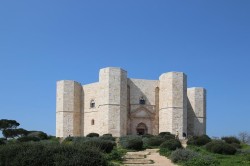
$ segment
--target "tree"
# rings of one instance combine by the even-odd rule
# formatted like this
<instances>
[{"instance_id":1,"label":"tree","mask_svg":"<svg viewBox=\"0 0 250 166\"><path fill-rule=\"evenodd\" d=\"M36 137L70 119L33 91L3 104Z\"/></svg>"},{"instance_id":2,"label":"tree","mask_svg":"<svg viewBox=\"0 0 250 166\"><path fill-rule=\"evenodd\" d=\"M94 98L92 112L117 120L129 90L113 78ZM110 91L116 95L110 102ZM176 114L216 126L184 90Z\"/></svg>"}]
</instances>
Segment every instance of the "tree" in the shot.
<instances>
[{"instance_id":1,"label":"tree","mask_svg":"<svg viewBox=\"0 0 250 166\"><path fill-rule=\"evenodd\" d=\"M7 129L13 129L17 128L20 124L15 120L13 120L1 119L0 122L0 130L3 131Z\"/></svg>"},{"instance_id":2,"label":"tree","mask_svg":"<svg viewBox=\"0 0 250 166\"><path fill-rule=\"evenodd\" d=\"M247 132L240 132L238 138L239 136L240 141L244 143L247 143L250 136Z\"/></svg>"},{"instance_id":3,"label":"tree","mask_svg":"<svg viewBox=\"0 0 250 166\"><path fill-rule=\"evenodd\" d=\"M18 129L6 129L2 132L4 137L7 139L8 138L12 138L24 136L28 135L29 132L27 130L20 128Z\"/></svg>"},{"instance_id":4,"label":"tree","mask_svg":"<svg viewBox=\"0 0 250 166\"><path fill-rule=\"evenodd\" d=\"M24 129L16 129L20 124L15 120L1 119L0 122L0 130L1 130L3 135L6 139L9 138L13 138L19 135L20 135L24 134L26 130L24 132Z\"/></svg>"}]
</instances>

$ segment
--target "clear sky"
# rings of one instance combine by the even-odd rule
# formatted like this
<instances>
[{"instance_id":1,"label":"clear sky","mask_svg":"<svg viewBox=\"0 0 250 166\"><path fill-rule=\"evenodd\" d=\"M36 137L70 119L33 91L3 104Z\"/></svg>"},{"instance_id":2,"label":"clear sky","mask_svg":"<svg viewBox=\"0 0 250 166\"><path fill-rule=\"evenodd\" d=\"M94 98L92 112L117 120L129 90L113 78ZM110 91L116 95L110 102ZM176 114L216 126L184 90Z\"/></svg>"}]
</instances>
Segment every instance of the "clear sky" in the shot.
<instances>
[{"instance_id":1,"label":"clear sky","mask_svg":"<svg viewBox=\"0 0 250 166\"><path fill-rule=\"evenodd\" d=\"M158 79L161 73L172 71L182 71L188 75L188 87L201 86L207 88L207 133L211 136L236 135L241 131L250 131L250 14L250 0L149 0L128 0L124 1L116 0L94 0L90 1L78 0L71 1L67 0L45 0L41 1L27 0L14 0L10 1L0 1L0 118L14 119L21 123L21 127L30 130L41 130L55 136L55 121L56 81L66 79L75 80L84 84L98 81L98 72L100 68L111 66L121 67L128 71L128 76L133 78Z\"/></svg>"}]
</instances>

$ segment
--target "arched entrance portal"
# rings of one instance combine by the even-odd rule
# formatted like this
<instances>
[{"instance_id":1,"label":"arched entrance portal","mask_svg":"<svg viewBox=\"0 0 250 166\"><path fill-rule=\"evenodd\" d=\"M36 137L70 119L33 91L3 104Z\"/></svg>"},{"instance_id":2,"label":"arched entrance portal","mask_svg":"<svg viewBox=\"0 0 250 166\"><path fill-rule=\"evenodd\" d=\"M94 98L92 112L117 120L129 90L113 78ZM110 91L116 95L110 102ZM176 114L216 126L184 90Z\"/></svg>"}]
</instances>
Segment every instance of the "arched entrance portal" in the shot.
<instances>
[{"instance_id":1,"label":"arched entrance portal","mask_svg":"<svg viewBox=\"0 0 250 166\"><path fill-rule=\"evenodd\" d=\"M146 125L143 123L139 123L137 126L136 130L138 135L142 135L147 134L148 131L146 130L148 130Z\"/></svg>"}]
</instances>

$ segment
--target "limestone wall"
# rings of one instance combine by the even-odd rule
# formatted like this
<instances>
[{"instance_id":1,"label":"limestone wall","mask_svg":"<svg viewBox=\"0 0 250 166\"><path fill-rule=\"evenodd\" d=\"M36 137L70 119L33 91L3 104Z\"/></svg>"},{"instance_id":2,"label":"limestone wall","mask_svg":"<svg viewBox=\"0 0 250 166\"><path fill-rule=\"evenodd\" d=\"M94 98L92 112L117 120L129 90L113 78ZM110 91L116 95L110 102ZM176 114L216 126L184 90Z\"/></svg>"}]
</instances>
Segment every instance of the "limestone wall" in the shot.
<instances>
[{"instance_id":1,"label":"limestone wall","mask_svg":"<svg viewBox=\"0 0 250 166\"><path fill-rule=\"evenodd\" d=\"M76 136L80 136L81 134L81 120L80 115L81 117L81 112L82 86L78 83L74 81L64 80L66 81L58 81L57 84L57 95L56 116L56 136L59 137Z\"/></svg>"},{"instance_id":2,"label":"limestone wall","mask_svg":"<svg viewBox=\"0 0 250 166\"><path fill-rule=\"evenodd\" d=\"M136 134L136 128L139 123L145 123L148 128L148 133L151 134L158 134L158 111L155 104L156 102L156 96L155 98L156 89L159 85L159 81L157 80L153 80L133 79L128 79L128 85L130 88L130 124L129 133L132 134ZM136 111L140 111L142 112L144 111L145 116L143 117L137 117ZM139 102L142 96L145 100L145 105L141 105Z\"/></svg>"},{"instance_id":3,"label":"limestone wall","mask_svg":"<svg viewBox=\"0 0 250 166\"><path fill-rule=\"evenodd\" d=\"M102 115L106 117L108 115L107 119L105 118L106 122L108 126L108 133L110 133L114 136L118 137L127 134L127 72L121 69L122 68L108 67L110 68L105 68L100 70L99 77L99 81L101 85L101 94L103 102L103 103L100 107L105 115Z\"/></svg>"},{"instance_id":4,"label":"limestone wall","mask_svg":"<svg viewBox=\"0 0 250 166\"><path fill-rule=\"evenodd\" d=\"M187 133L187 81L186 76L184 73L178 72L170 72L168 73L162 74L160 77L159 108L159 132L170 132L174 134L178 131L179 132L179 136L182 137L182 132Z\"/></svg>"},{"instance_id":5,"label":"limestone wall","mask_svg":"<svg viewBox=\"0 0 250 166\"><path fill-rule=\"evenodd\" d=\"M137 134L137 127L139 123L143 123L147 126L147 133L156 135L160 132L170 132L174 134L178 131L181 139L182 133L186 133L190 135L200 135L206 133L206 90L203 88L189 88L187 92L187 78L185 74L180 72L171 72L162 74L159 80L153 80L133 79L127 78L127 72L121 68L110 67L99 70L99 82L81 86L78 82L65 80L57 82L56 124L56 136L61 137L86 135L92 132L98 133L101 135L110 133L117 137L129 134ZM145 100L145 104L139 104L142 96ZM95 107L89 106L92 99L95 103Z\"/></svg>"},{"instance_id":6,"label":"limestone wall","mask_svg":"<svg viewBox=\"0 0 250 166\"><path fill-rule=\"evenodd\" d=\"M206 90L203 88L188 88L187 92L188 98L188 114L187 118L188 122L188 135L201 135L206 134Z\"/></svg>"},{"instance_id":7,"label":"limestone wall","mask_svg":"<svg viewBox=\"0 0 250 166\"><path fill-rule=\"evenodd\" d=\"M86 84L88 85L83 85L84 101L84 124L82 124L82 127L85 129L82 131L82 135L86 136L88 134L93 132L101 134L105 131L105 126L107 125L103 124L103 122L105 119L105 117L101 118L102 117L101 114L100 106L103 103L102 98L100 91L100 83L96 82L98 83ZM91 105L91 101L94 101L95 105L92 109ZM91 122L93 121L94 123Z\"/></svg>"}]
</instances>

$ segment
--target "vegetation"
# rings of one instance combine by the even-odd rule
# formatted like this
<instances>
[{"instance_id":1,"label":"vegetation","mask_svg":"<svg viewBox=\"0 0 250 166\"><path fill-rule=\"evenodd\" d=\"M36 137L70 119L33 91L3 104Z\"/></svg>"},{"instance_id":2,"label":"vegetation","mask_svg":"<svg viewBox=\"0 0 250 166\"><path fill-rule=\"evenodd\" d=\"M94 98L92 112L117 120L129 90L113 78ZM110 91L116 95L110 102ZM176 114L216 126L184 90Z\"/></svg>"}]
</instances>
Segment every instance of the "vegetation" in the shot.
<instances>
[{"instance_id":1,"label":"vegetation","mask_svg":"<svg viewBox=\"0 0 250 166\"><path fill-rule=\"evenodd\" d=\"M90 133L86 136L89 137L99 137L99 134L97 133Z\"/></svg>"},{"instance_id":2,"label":"vegetation","mask_svg":"<svg viewBox=\"0 0 250 166\"><path fill-rule=\"evenodd\" d=\"M74 145L56 144L28 143L21 143L17 144L13 144L1 146L0 151L0 165L14 165L27 166L25 165L33 166L42 165L40 166L47 165L60 165L64 166L73 165L80 165L84 166L87 165L91 166L100 165L104 165L104 166L108 164L103 153L100 152L97 148L86 145L80 145L76 146Z\"/></svg>"},{"instance_id":3,"label":"vegetation","mask_svg":"<svg viewBox=\"0 0 250 166\"><path fill-rule=\"evenodd\" d=\"M149 148L159 146L165 141L165 139L161 137L157 136L152 136L154 137L147 137L143 138L143 145L145 148Z\"/></svg>"},{"instance_id":4,"label":"vegetation","mask_svg":"<svg viewBox=\"0 0 250 166\"><path fill-rule=\"evenodd\" d=\"M130 135L131 136L124 136L120 138L120 144L123 148L133 150L141 150L143 148L143 144L142 137L138 136L134 136Z\"/></svg>"},{"instance_id":5,"label":"vegetation","mask_svg":"<svg viewBox=\"0 0 250 166\"><path fill-rule=\"evenodd\" d=\"M203 136L194 136L190 138L189 139L187 142L188 145L202 146L210 142L211 142L211 138L210 137L206 135L201 135Z\"/></svg>"},{"instance_id":6,"label":"vegetation","mask_svg":"<svg viewBox=\"0 0 250 166\"><path fill-rule=\"evenodd\" d=\"M235 143L236 144L240 144L240 140L238 138L231 136L229 137L222 137L221 139L225 141L226 143L230 144Z\"/></svg>"},{"instance_id":7,"label":"vegetation","mask_svg":"<svg viewBox=\"0 0 250 166\"><path fill-rule=\"evenodd\" d=\"M20 124L14 120L1 119L0 122L0 130L2 131L4 138L0 138L0 165L6 166L9 165L45 165L52 166L77 165L96 166L94 165L112 166L119 165L127 151L128 150L141 150L144 148L159 148L160 155L168 156L176 164L186 166L215 166L219 165L226 166L245 166L250 165L250 146L246 144L248 139L247 135L241 134L241 137L224 137L220 140L213 140L206 135L204 135L197 137L191 137L188 141L188 147L184 150L179 140L174 138L176 137L168 132L161 133L157 136L151 135L149 134L141 136L125 136L120 138L119 141L110 134L105 134L101 136L96 133L91 133L84 137L68 137L60 144L59 139L53 136L49 136L45 133L41 131L28 131L18 127ZM117 140L120 144L116 145Z\"/></svg>"},{"instance_id":8,"label":"vegetation","mask_svg":"<svg viewBox=\"0 0 250 166\"><path fill-rule=\"evenodd\" d=\"M229 155L234 155L236 153L236 149L232 146L229 144L222 141L216 140L214 141L213 141L207 144L206 146L206 150L207 150L214 153Z\"/></svg>"}]
</instances>

